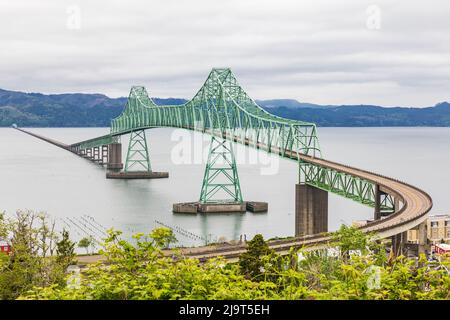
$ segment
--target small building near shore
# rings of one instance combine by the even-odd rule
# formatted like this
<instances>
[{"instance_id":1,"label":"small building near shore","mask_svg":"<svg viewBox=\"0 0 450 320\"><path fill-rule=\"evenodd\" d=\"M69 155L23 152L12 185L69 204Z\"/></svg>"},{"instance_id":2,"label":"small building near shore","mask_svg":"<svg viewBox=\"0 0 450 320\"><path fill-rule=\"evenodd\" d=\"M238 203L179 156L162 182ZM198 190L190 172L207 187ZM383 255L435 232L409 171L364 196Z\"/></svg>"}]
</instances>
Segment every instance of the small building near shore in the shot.
<instances>
[{"instance_id":1,"label":"small building near shore","mask_svg":"<svg viewBox=\"0 0 450 320\"><path fill-rule=\"evenodd\" d=\"M11 245L7 242L1 239L0 240L0 253L4 253L9 254L12 250Z\"/></svg>"},{"instance_id":2,"label":"small building near shore","mask_svg":"<svg viewBox=\"0 0 450 320\"><path fill-rule=\"evenodd\" d=\"M433 252L440 255L449 254L450 252L450 245L445 243L438 243L433 245Z\"/></svg>"}]
</instances>

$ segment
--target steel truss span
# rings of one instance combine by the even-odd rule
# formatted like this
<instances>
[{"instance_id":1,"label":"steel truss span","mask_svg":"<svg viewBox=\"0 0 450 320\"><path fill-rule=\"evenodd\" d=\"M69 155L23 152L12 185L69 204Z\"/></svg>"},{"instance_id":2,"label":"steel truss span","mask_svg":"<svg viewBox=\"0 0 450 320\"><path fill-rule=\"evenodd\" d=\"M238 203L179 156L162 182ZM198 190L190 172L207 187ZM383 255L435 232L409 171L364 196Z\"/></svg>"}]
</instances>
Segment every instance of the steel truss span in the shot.
<instances>
[{"instance_id":1,"label":"steel truss span","mask_svg":"<svg viewBox=\"0 0 450 320\"><path fill-rule=\"evenodd\" d=\"M388 216L372 222L362 228L366 231L376 231L381 236L386 237L403 232L421 223L432 206L432 200L425 192L402 182L376 174L323 159L315 124L306 122L282 118L271 114L256 104L241 87L230 69L212 69L201 89L191 100L181 105L157 106L149 96L145 88L137 86L132 87L123 113L111 121L111 134L73 144L68 147L71 151L79 153L86 149L117 143L120 135L126 134L149 128L162 127L182 128L197 131L281 156L298 162L299 168L298 174L300 183L304 183L378 209L381 216ZM318 243L326 239L316 236L309 236L302 241Z\"/></svg>"},{"instance_id":2,"label":"steel truss span","mask_svg":"<svg viewBox=\"0 0 450 320\"><path fill-rule=\"evenodd\" d=\"M204 84L197 93L192 100L182 105L162 106L157 106L148 95L145 87L132 87L125 110L118 118L111 120L111 135L124 134L139 128L162 127L173 127L189 129L221 136L238 137L242 140L248 140L258 144L263 144L271 148L276 147L282 153L287 150L297 150L303 154L320 156L320 150L315 124L287 119L270 114L255 103L240 86L230 69L213 69Z\"/></svg>"}]
</instances>

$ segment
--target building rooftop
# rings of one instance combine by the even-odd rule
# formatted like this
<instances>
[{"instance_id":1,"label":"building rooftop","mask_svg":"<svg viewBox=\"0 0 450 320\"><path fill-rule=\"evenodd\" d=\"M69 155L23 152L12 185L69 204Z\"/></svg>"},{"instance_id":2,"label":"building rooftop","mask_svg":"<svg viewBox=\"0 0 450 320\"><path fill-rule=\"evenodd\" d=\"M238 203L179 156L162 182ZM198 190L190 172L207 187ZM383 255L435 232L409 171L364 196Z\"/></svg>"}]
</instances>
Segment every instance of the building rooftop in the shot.
<instances>
[{"instance_id":1,"label":"building rooftop","mask_svg":"<svg viewBox=\"0 0 450 320\"><path fill-rule=\"evenodd\" d=\"M441 249L446 251L450 251L450 244L444 243L437 243L439 244L435 244L435 246L440 248Z\"/></svg>"},{"instance_id":2,"label":"building rooftop","mask_svg":"<svg viewBox=\"0 0 450 320\"><path fill-rule=\"evenodd\" d=\"M432 218L436 219L445 218L450 218L450 214L440 214L436 215L429 215L428 218L430 219L434 219Z\"/></svg>"}]
</instances>

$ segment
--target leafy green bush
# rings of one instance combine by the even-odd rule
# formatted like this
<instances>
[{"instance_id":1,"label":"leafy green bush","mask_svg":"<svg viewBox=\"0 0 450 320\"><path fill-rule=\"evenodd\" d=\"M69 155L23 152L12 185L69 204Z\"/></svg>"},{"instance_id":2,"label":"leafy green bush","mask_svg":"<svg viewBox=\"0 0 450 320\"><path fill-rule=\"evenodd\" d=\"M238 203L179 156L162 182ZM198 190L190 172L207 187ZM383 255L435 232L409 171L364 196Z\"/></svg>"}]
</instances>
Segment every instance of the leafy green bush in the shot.
<instances>
[{"instance_id":1,"label":"leafy green bush","mask_svg":"<svg viewBox=\"0 0 450 320\"><path fill-rule=\"evenodd\" d=\"M331 245L340 247L342 253L358 247L363 250L361 255L330 255L327 250L306 251L292 250L288 255L280 256L270 250L259 234L249 243L248 252L242 256L238 264L228 264L220 258L201 263L197 260L183 257L180 251L167 251L161 250L174 240L173 234L169 229L155 230L147 236L141 233L134 236L134 244L120 238L121 232L111 230L101 253L108 259L106 264L99 263L87 268L80 277L79 285L73 286L57 283L47 286L36 287L21 296L21 299L449 299L450 286L449 259L444 259L440 262L430 262L422 255L418 261L401 256L388 261L379 257L386 254L366 249L372 246L379 248L370 238L362 239L360 233L351 228L340 229L334 239L338 242Z\"/></svg>"},{"instance_id":2,"label":"leafy green bush","mask_svg":"<svg viewBox=\"0 0 450 320\"><path fill-rule=\"evenodd\" d=\"M73 248L74 244L69 239L69 234L65 232L60 242L59 237L54 230L54 225L48 221L47 215L30 211L18 211L14 219L7 220L3 214L0 214L0 236L5 237L11 237L12 252L8 255L0 253L0 300L7 299L14 299L36 286L65 285L65 269L74 261Z\"/></svg>"}]
</instances>

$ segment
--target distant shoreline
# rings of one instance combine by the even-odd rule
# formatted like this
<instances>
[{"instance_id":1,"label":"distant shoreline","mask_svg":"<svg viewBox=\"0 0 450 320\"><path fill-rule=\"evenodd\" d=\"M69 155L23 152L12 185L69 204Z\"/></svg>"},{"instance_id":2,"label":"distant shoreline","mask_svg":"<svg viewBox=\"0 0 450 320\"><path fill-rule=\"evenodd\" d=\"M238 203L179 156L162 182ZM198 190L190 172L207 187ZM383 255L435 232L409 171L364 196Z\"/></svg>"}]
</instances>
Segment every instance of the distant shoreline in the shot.
<instances>
[{"instance_id":1,"label":"distant shoreline","mask_svg":"<svg viewBox=\"0 0 450 320\"><path fill-rule=\"evenodd\" d=\"M36 93L27 93L0 89L0 127L8 127L15 123L21 127L109 127L111 120L119 116L125 108L127 101L125 97L111 98L101 94L65 94L47 95ZM268 112L281 117L296 120L313 123L318 127L450 127L450 102L442 102L433 106L421 108L399 107L384 107L373 105L321 105L302 102L292 99L273 99L271 100L255 100L258 104ZM181 98L151 98L158 105L180 105L189 101Z\"/></svg>"}]
</instances>

